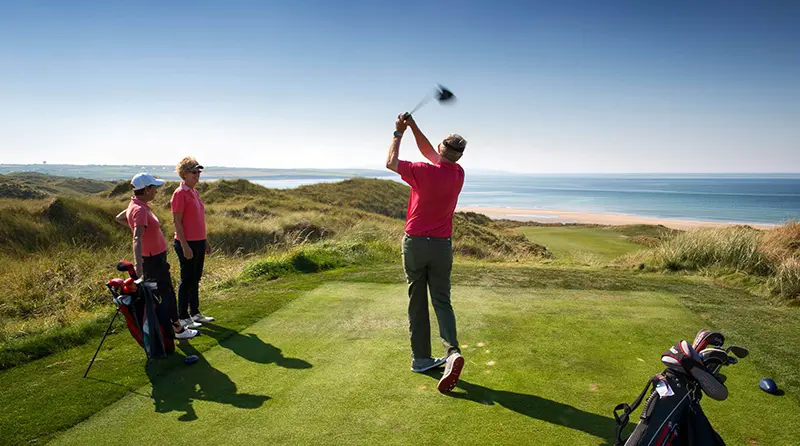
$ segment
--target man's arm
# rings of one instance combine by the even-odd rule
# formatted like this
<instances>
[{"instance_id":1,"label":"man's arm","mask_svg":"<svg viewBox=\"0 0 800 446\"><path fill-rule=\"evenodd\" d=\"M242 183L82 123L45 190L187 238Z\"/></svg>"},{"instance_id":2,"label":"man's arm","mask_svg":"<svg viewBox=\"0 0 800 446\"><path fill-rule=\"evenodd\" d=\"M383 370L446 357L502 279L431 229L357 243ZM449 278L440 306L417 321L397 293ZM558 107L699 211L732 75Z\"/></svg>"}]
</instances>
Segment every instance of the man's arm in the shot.
<instances>
[{"instance_id":1,"label":"man's arm","mask_svg":"<svg viewBox=\"0 0 800 446\"><path fill-rule=\"evenodd\" d=\"M399 149L401 138L393 137L392 141L389 147L386 164L386 168L398 174L399 156Z\"/></svg>"},{"instance_id":2,"label":"man's arm","mask_svg":"<svg viewBox=\"0 0 800 446\"><path fill-rule=\"evenodd\" d=\"M436 164L440 162L441 158L430 142L417 125L412 116L410 116L404 121L411 129L414 135L416 143L421 154L427 159L433 163Z\"/></svg>"},{"instance_id":3,"label":"man's arm","mask_svg":"<svg viewBox=\"0 0 800 446\"><path fill-rule=\"evenodd\" d=\"M402 137L394 136L389 147L386 164L387 169L392 171L398 173L399 157L399 149ZM406 130L407 126L403 120L401 113L395 121L396 131L401 133Z\"/></svg>"}]
</instances>

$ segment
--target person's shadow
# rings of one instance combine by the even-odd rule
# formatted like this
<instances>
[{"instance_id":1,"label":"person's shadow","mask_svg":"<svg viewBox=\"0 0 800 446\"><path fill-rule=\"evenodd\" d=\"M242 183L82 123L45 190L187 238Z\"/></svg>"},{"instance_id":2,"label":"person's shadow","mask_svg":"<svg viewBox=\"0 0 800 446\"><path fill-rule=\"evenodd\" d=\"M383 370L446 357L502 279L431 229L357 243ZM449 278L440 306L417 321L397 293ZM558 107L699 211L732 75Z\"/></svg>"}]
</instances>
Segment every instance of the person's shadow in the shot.
<instances>
[{"instance_id":1,"label":"person's shadow","mask_svg":"<svg viewBox=\"0 0 800 446\"><path fill-rule=\"evenodd\" d=\"M198 359L197 363L187 366L176 364L177 360L183 362L183 356L175 355L159 361L148 361L145 369L152 384L152 397L157 413L168 413L173 411L184 412L177 419L183 421L192 421L198 418L192 404L196 400L214 401L223 404L228 404L238 408L253 409L261 407L271 397L264 395L255 395L238 393L237 386L227 375L211 366L200 353L188 343L180 342L180 349L187 355L196 355Z\"/></svg>"},{"instance_id":2,"label":"person's shadow","mask_svg":"<svg viewBox=\"0 0 800 446\"><path fill-rule=\"evenodd\" d=\"M510 410L533 418L585 432L593 436L601 438L608 444L615 444L615 435L616 423L614 419L581 410L569 405L537 396L507 391L491 389L459 379L456 389L461 389L465 392L450 392L445 395L455 398L469 400L485 405L491 405L498 404ZM424 373L438 380L442 375L442 369L435 369Z\"/></svg>"},{"instance_id":3,"label":"person's shadow","mask_svg":"<svg viewBox=\"0 0 800 446\"><path fill-rule=\"evenodd\" d=\"M202 333L217 340L220 346L230 350L239 356L252 362L263 364L275 364L282 367L296 369L303 369L312 368L311 364L301 359L295 358L288 358L283 356L281 349L263 341L256 334L252 334L243 335L235 330L230 329L222 326L209 323L205 323L201 329Z\"/></svg>"}]
</instances>

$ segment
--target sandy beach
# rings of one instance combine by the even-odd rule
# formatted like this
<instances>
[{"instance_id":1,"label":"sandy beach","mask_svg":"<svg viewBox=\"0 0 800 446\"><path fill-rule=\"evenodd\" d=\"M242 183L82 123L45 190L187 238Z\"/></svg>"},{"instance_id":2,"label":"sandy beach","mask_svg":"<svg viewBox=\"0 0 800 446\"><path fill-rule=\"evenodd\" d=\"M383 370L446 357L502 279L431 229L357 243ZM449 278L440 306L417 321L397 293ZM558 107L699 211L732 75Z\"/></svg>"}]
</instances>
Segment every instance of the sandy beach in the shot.
<instances>
[{"instance_id":1,"label":"sandy beach","mask_svg":"<svg viewBox=\"0 0 800 446\"><path fill-rule=\"evenodd\" d=\"M471 206L473 207L459 207L456 211L481 213L493 219L506 219L522 221L533 221L545 223L574 223L608 225L629 225L638 224L661 225L671 228L684 230L696 228L733 226L741 223L733 223L670 219L629 215L596 213L559 210L534 210ZM762 229L771 229L778 225L758 224L747 224L752 227Z\"/></svg>"}]
</instances>

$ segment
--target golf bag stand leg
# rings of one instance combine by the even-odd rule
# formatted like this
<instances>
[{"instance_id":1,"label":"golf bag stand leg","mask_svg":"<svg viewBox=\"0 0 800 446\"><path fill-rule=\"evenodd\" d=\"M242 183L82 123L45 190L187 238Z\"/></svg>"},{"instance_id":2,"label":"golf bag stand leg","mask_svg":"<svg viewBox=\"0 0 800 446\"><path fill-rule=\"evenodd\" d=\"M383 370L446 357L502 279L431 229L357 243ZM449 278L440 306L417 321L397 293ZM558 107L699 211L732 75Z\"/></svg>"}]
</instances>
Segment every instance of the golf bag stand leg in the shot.
<instances>
[{"instance_id":1,"label":"golf bag stand leg","mask_svg":"<svg viewBox=\"0 0 800 446\"><path fill-rule=\"evenodd\" d=\"M104 335L88 367L84 375L84 378L87 377L89 371L99 352L101 348L102 344L110 331L116 318L119 313L119 308L114 314Z\"/></svg>"}]
</instances>

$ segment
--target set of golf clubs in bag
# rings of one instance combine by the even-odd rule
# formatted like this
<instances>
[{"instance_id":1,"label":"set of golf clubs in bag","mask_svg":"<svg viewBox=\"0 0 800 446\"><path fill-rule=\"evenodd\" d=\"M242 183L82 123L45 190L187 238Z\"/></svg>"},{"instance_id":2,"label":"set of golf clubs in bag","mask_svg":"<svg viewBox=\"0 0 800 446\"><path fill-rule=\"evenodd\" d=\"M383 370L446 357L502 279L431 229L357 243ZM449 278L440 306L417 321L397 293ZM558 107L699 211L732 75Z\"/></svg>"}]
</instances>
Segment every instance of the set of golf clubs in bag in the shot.
<instances>
[{"instance_id":1,"label":"set of golf clubs in bag","mask_svg":"<svg viewBox=\"0 0 800 446\"><path fill-rule=\"evenodd\" d=\"M133 264L123 260L117 264L116 269L122 272L127 272L129 277L125 280L117 278L109 280L105 285L111 293L113 301L117 308L99 345L84 375L84 379L88 374L106 338L111 331L117 316L122 313L130 334L144 350L148 359L163 357L175 352L174 332L165 307L161 305L161 298L157 290L157 284L137 277Z\"/></svg>"},{"instance_id":2,"label":"set of golf clubs in bag","mask_svg":"<svg viewBox=\"0 0 800 446\"><path fill-rule=\"evenodd\" d=\"M644 389L632 404L621 403L614 408L614 416L617 424L616 446L668 446L691 445L717 446L726 444L712 427L699 404L703 394L720 402L728 397L728 389L724 384L726 377L720 373L722 367L737 364L739 359L747 357L749 352L746 348L734 345L723 348L725 338L722 333L702 329L691 344L684 340L678 342L661 356L662 363L667 367L663 372L651 377ZM626 440L622 439L623 431L630 419L630 415L641 403L646 394L648 395L641 413L638 425Z\"/></svg>"}]
</instances>

